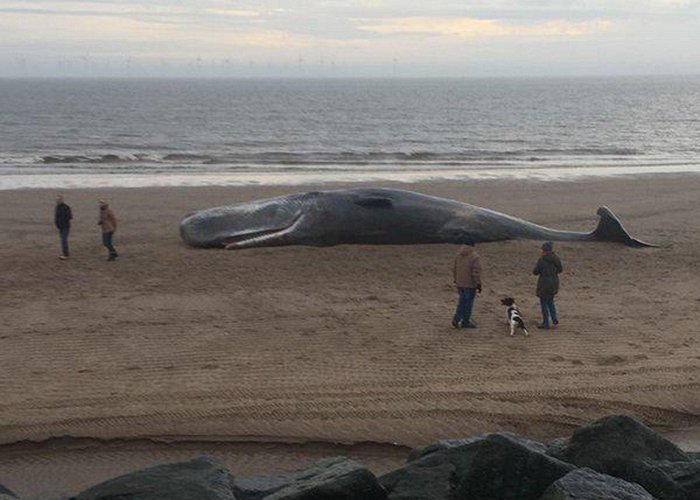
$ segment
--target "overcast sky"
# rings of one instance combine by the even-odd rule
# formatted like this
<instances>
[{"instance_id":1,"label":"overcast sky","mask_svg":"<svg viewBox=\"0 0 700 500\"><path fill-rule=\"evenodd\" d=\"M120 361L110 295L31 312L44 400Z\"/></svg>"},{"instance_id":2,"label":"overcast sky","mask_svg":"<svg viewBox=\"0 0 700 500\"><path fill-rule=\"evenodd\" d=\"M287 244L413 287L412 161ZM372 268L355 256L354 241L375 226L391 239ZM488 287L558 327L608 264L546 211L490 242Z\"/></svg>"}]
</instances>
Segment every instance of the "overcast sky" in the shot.
<instances>
[{"instance_id":1,"label":"overcast sky","mask_svg":"<svg viewBox=\"0 0 700 500\"><path fill-rule=\"evenodd\" d=\"M516 76L638 74L700 74L700 0L356 0L236 0L0 0L0 76L337 76Z\"/></svg>"}]
</instances>

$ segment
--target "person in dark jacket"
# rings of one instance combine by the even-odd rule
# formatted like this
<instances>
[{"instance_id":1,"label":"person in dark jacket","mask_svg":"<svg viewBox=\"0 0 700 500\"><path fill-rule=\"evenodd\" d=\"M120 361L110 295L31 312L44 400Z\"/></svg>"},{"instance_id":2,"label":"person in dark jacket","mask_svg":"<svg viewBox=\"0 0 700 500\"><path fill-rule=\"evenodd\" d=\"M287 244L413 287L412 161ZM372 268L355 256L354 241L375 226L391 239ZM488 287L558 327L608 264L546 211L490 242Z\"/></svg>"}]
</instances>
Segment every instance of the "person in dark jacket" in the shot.
<instances>
[{"instance_id":1,"label":"person in dark jacket","mask_svg":"<svg viewBox=\"0 0 700 500\"><path fill-rule=\"evenodd\" d=\"M59 195L56 198L55 216L54 219L55 225L59 232L62 252L58 259L66 260L70 257L68 239L70 231L72 216L71 208L64 202L63 196Z\"/></svg>"},{"instance_id":2,"label":"person in dark jacket","mask_svg":"<svg viewBox=\"0 0 700 500\"><path fill-rule=\"evenodd\" d=\"M537 326L542 329L550 329L550 317L552 325L556 326L559 323L554 302L554 298L559 289L559 275L563 270L560 258L553 251L553 243L549 241L542 244L542 254L535 266L533 274L538 276L536 293L540 300L543 322Z\"/></svg>"}]
</instances>

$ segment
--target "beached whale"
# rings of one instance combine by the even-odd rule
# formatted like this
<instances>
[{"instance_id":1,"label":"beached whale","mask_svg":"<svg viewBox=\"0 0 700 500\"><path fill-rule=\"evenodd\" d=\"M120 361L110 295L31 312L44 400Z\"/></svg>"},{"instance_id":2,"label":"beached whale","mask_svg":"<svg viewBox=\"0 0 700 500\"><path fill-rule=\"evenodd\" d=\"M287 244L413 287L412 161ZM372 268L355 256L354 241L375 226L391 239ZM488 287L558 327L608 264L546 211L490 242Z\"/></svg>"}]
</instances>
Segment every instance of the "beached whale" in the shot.
<instances>
[{"instance_id":1,"label":"beached whale","mask_svg":"<svg viewBox=\"0 0 700 500\"><path fill-rule=\"evenodd\" d=\"M605 207L597 209L600 219L597 228L590 233L555 230L491 210L452 200L397 189L351 189L343 190L299 193L268 199L247 202L204 210L188 216L181 221L180 228L182 239L194 247L238 249L267 246L294 245L328 246L342 244L406 244L484 242L518 239L565 241L602 241L617 242L633 247L653 246L631 237L614 214Z\"/></svg>"}]
</instances>

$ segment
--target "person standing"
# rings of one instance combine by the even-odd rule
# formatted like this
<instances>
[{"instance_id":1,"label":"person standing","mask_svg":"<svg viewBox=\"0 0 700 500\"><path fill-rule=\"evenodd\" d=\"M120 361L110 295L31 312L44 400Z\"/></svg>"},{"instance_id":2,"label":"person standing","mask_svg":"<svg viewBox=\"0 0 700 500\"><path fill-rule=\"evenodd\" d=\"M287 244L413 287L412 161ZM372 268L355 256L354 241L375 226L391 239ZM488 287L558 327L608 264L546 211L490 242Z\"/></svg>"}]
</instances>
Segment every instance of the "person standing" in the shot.
<instances>
[{"instance_id":1,"label":"person standing","mask_svg":"<svg viewBox=\"0 0 700 500\"><path fill-rule=\"evenodd\" d=\"M473 241L467 239L460 247L457 255L455 256L453 268L453 280L457 287L459 298L455 314L452 323L453 328L476 328L475 323L471 319L474 301L477 293L481 293L482 288L481 277L481 263L479 254L475 250Z\"/></svg>"},{"instance_id":2,"label":"person standing","mask_svg":"<svg viewBox=\"0 0 700 500\"><path fill-rule=\"evenodd\" d=\"M559 279L558 275L563 271L561 260L553 251L553 242L547 241L542 246L542 253L533 270L533 274L538 276L536 293L540 300L541 310L543 319L542 323L537 326L541 329L550 329L550 318L553 327L559 324L554 298L559 289Z\"/></svg>"},{"instance_id":3,"label":"person standing","mask_svg":"<svg viewBox=\"0 0 700 500\"><path fill-rule=\"evenodd\" d=\"M113 245L113 236L117 226L116 218L112 210L105 200L99 200L99 208L100 210L98 223L101 227L102 231L103 244L109 252L108 261L114 261L118 256L118 255Z\"/></svg>"},{"instance_id":4,"label":"person standing","mask_svg":"<svg viewBox=\"0 0 700 500\"><path fill-rule=\"evenodd\" d=\"M72 212L70 206L65 203L62 195L58 195L56 198L55 215L54 219L55 225L59 232L61 244L61 254L58 259L67 260L70 256L68 240L72 217Z\"/></svg>"}]
</instances>

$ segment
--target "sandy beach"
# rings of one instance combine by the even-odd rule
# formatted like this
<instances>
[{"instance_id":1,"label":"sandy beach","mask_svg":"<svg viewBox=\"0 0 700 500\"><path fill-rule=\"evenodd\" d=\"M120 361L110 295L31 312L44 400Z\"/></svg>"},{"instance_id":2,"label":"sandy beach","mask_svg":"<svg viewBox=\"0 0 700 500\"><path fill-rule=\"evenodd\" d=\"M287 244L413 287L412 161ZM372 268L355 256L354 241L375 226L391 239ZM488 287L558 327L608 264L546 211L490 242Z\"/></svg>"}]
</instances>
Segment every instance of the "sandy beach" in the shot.
<instances>
[{"instance_id":1,"label":"sandy beach","mask_svg":"<svg viewBox=\"0 0 700 500\"><path fill-rule=\"evenodd\" d=\"M476 330L452 330L450 323L456 296L450 280L454 245L285 247L233 251L192 249L181 243L176 225L184 214L198 209L305 190L338 188L346 186L101 189L68 190L63 192L74 213L71 261L59 262L59 240L52 223L54 192L46 190L0 191L0 348L0 482L26 496L58 491L73 492L121 472L160 461L190 457L203 450L222 457L240 476L284 469L323 455L349 455L381 472L402 461L408 448L440 439L508 429L543 441L603 415L623 412L675 437L686 449L700 449L700 203L700 176L672 175L605 178L550 182L494 180L381 185L418 191L487 207L555 228L587 231L595 227L597 206L609 205L634 236L663 246L640 250L609 243L562 243L555 246L565 266L558 303L562 321L558 330L508 338L502 296L516 296L526 318L533 326L540 318L531 270L539 254L539 241L513 241L478 245L484 264L484 291L475 304ZM115 239L120 260L107 263L96 222L98 197L109 199L120 223Z\"/></svg>"}]
</instances>

